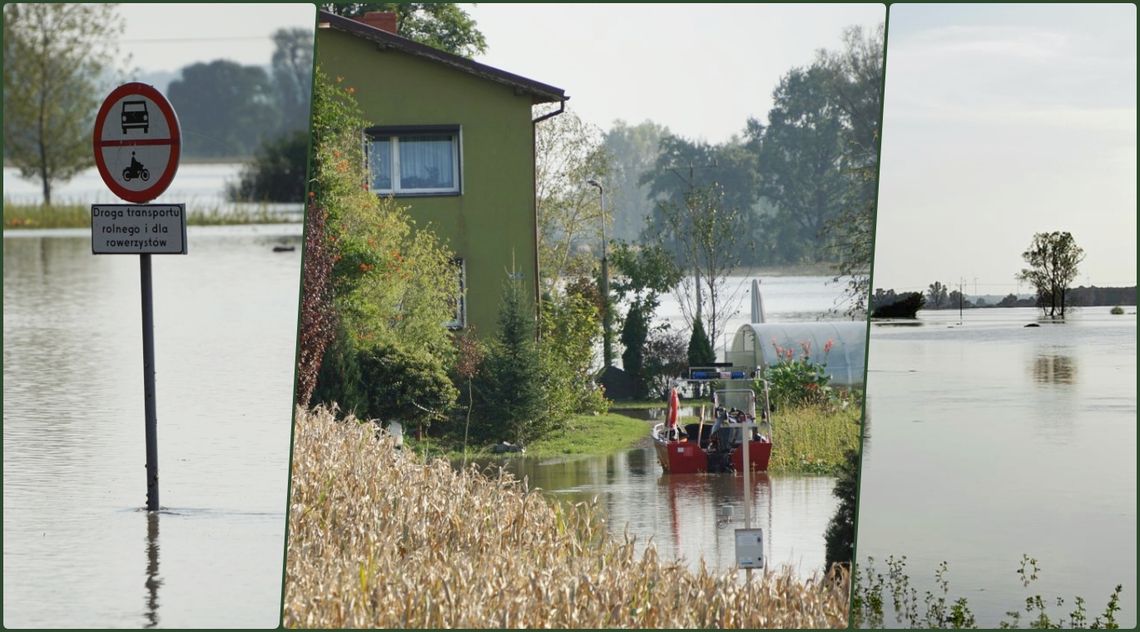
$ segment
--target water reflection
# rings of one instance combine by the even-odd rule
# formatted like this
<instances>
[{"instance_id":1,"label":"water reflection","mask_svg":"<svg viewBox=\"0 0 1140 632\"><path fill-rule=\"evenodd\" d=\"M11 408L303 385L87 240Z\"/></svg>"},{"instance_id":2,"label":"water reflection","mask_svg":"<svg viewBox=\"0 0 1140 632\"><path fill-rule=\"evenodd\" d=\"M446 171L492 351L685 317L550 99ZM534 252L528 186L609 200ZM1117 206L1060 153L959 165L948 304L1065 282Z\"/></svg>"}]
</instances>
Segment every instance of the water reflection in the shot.
<instances>
[{"instance_id":1,"label":"water reflection","mask_svg":"<svg viewBox=\"0 0 1140 632\"><path fill-rule=\"evenodd\" d=\"M145 586L147 590L145 617L147 624L143 627L151 628L157 626L159 620L158 615L158 590L163 582L159 575L159 511L147 511L147 544L146 549L147 557Z\"/></svg>"},{"instance_id":2,"label":"water reflection","mask_svg":"<svg viewBox=\"0 0 1140 632\"><path fill-rule=\"evenodd\" d=\"M7 232L3 243L3 415L4 625L18 628L105 627L273 627L279 618L281 565L295 343L299 252L273 253L272 246L282 240L300 244L300 226L190 227L190 255L154 260L157 376L163 500L211 509L203 514L148 516L144 527L139 511L145 492L138 262L135 257L92 257L89 229Z\"/></svg>"},{"instance_id":3,"label":"water reflection","mask_svg":"<svg viewBox=\"0 0 1140 632\"><path fill-rule=\"evenodd\" d=\"M1032 372L1035 382L1043 384L1055 384L1072 385L1076 383L1076 361L1074 357L1068 355L1052 354L1039 354L1033 359Z\"/></svg>"},{"instance_id":4,"label":"water reflection","mask_svg":"<svg viewBox=\"0 0 1140 632\"><path fill-rule=\"evenodd\" d=\"M653 448L637 448L605 456L569 459L541 459L526 457L509 460L502 467L556 501L573 503L597 501L613 535L619 537L627 533L635 538L641 551L652 541L663 558L682 558L694 568L702 559L711 567L725 570L735 565L734 528L745 527L743 476L725 475L667 475L662 472ZM777 475L762 473L751 478L752 527L764 529L768 561L773 568L787 565L805 577L824 568L824 532L837 504L831 493L835 483L831 477ZM493 473L499 463L484 463Z\"/></svg>"}]
</instances>

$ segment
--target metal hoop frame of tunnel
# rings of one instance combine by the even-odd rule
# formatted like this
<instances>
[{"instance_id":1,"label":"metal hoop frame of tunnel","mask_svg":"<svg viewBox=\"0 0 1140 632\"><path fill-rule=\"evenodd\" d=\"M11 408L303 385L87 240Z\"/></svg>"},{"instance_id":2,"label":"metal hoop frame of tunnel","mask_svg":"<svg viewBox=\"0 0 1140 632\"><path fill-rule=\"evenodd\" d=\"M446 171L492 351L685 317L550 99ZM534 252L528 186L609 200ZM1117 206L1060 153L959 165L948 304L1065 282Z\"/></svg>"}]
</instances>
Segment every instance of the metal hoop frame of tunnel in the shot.
<instances>
[{"instance_id":1,"label":"metal hoop frame of tunnel","mask_svg":"<svg viewBox=\"0 0 1140 632\"><path fill-rule=\"evenodd\" d=\"M828 322L780 323L755 323L743 325L739 328L726 355L726 361L736 366L754 366L763 371L779 362L773 340L782 348L791 348L798 358L802 357L802 343L810 343L810 361L817 363L826 362L826 374L830 376L832 385L847 386L862 385L864 381L867 326L865 322L851 321L834 321ZM829 340L833 343L829 353L824 353L825 345Z\"/></svg>"}]
</instances>

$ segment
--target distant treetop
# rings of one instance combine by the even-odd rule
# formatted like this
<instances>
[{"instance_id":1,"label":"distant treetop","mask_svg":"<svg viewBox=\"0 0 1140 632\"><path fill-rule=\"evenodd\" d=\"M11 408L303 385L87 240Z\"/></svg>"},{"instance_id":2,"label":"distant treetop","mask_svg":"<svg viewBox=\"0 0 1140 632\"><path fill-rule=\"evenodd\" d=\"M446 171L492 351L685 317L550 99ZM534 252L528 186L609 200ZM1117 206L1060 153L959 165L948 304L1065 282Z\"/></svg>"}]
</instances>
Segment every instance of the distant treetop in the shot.
<instances>
[{"instance_id":1,"label":"distant treetop","mask_svg":"<svg viewBox=\"0 0 1140 632\"><path fill-rule=\"evenodd\" d=\"M344 17L355 18L373 11L395 12L397 16L397 34L426 45L469 58L486 51L487 45L483 34L477 29L475 20L455 3L321 3L321 9Z\"/></svg>"}]
</instances>

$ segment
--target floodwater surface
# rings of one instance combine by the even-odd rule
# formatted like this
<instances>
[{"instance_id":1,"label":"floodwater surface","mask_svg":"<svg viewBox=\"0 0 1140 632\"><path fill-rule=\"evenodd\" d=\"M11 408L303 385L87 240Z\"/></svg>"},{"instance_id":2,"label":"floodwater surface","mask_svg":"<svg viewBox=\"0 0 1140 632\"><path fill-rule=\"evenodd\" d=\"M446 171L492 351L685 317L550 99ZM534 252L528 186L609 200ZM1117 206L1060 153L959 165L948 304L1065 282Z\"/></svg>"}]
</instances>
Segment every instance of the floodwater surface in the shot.
<instances>
[{"instance_id":1,"label":"floodwater surface","mask_svg":"<svg viewBox=\"0 0 1140 632\"><path fill-rule=\"evenodd\" d=\"M142 511L146 494L139 264L136 255L92 256L88 229L4 233L3 578L5 627L275 627L279 619L300 261L300 225L188 228L189 256L153 256L160 513ZM295 245L293 252L273 253L277 244Z\"/></svg>"},{"instance_id":2,"label":"floodwater surface","mask_svg":"<svg viewBox=\"0 0 1140 632\"><path fill-rule=\"evenodd\" d=\"M683 557L694 568L702 559L708 566L723 570L735 567L734 529L745 527L743 476L721 475L664 475L652 446L623 451L609 456L572 459L513 459L507 469L554 497L575 502L589 502L596 497L615 537L626 533L637 538L640 548L652 541L663 558ZM824 476L761 474L752 481L752 527L764 529L765 548L769 569L789 566L803 578L824 570L825 550L824 532L839 502L832 494L836 479ZM833 310L842 304L844 286L826 277L775 276L762 278L761 289L769 322L796 322L843 318ZM726 278L726 305L733 316L727 320L723 341L730 341L738 328L749 321L751 277L735 276ZM663 295L655 320L667 322L677 331L686 331L683 306L674 294ZM632 417L651 411L625 411ZM653 422L646 421L647 440Z\"/></svg>"},{"instance_id":3,"label":"floodwater surface","mask_svg":"<svg viewBox=\"0 0 1140 632\"><path fill-rule=\"evenodd\" d=\"M1055 616L1070 613L1076 595L1086 599L1091 616L1101 613L1115 585L1123 584L1121 626L1136 625L1136 319L1134 306L1123 316L1111 316L1108 307L1079 308L1066 323L1024 327L1037 321L1039 310L1024 308L967 310L960 326L958 311L920 311L918 327L872 326L867 380L869 436L864 445L857 545L859 560L874 556L880 569L887 555L907 556L910 579L922 591L933 588L933 574L939 562L948 561L951 595L966 597L981 626L995 626L1009 610L1023 608L1025 597L1039 594L1047 599ZM1016 573L1023 553L1038 559L1039 579L1024 589ZM1065 607L1055 607L1054 597L1065 597Z\"/></svg>"},{"instance_id":4,"label":"floodwater surface","mask_svg":"<svg viewBox=\"0 0 1140 632\"><path fill-rule=\"evenodd\" d=\"M227 200L225 194L227 183L239 182L243 163L182 163L178 170L178 176L154 203L186 203L188 212L230 212L235 211L256 212L264 208L268 212L285 214L299 219L303 209L302 203L234 203ZM119 204L124 202L110 192L95 167L90 167L67 181L56 185L52 194L54 204ZM41 204L43 200L41 184L38 179L27 179L20 176L17 168L5 167L3 171L4 200L22 204Z\"/></svg>"},{"instance_id":5,"label":"floodwater surface","mask_svg":"<svg viewBox=\"0 0 1140 632\"><path fill-rule=\"evenodd\" d=\"M641 447L602 457L581 458L572 460L522 458L510 460L505 467L521 480L525 476L530 487L539 487L555 499L573 502L597 502L607 520L611 534L619 538L626 533L637 538L640 551L651 541L663 559L682 557L693 569L703 560L709 567L724 570L735 566L734 528L745 528L743 477L727 474L664 475L653 447ZM763 528L765 553L769 569L790 566L799 576L806 577L824 570L824 532L838 504L832 494L835 478L761 473L752 477L752 528Z\"/></svg>"}]
</instances>

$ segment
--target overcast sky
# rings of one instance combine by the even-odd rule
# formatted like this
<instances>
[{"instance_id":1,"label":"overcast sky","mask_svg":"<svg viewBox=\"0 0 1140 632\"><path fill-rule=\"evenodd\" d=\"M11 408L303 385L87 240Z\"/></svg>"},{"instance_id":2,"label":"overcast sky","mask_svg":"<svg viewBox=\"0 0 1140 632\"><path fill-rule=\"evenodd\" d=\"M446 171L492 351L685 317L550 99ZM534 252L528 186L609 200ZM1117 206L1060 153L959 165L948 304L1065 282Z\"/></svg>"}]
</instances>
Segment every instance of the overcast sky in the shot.
<instances>
[{"instance_id":1,"label":"overcast sky","mask_svg":"<svg viewBox=\"0 0 1140 632\"><path fill-rule=\"evenodd\" d=\"M315 23L315 6L310 4L153 4L119 4L119 12L125 22L125 29L120 44L120 51L131 56L131 65L145 72L176 71L189 64L226 58L247 65L269 65L274 47L270 37L279 28L313 28Z\"/></svg>"},{"instance_id":2,"label":"overcast sky","mask_svg":"<svg viewBox=\"0 0 1140 632\"><path fill-rule=\"evenodd\" d=\"M1035 232L1068 230L1087 253L1076 284L1129 285L1136 283L1136 8L1130 5L987 5L941 6L893 5L890 17L874 287L918 290L937 280L955 285L964 276L968 295L977 277L979 293L1003 294L1019 288L1013 278L1023 265L1021 256Z\"/></svg>"},{"instance_id":3,"label":"overcast sky","mask_svg":"<svg viewBox=\"0 0 1140 632\"><path fill-rule=\"evenodd\" d=\"M616 118L635 124L649 118L688 138L720 142L743 130L749 115L765 120L778 79L792 67L810 64L818 48L839 48L844 27L857 24L872 28L886 19L882 4L813 5L669 4L482 4L465 6L487 38L488 51L476 60L566 90L571 99L567 105L589 122L607 129Z\"/></svg>"}]
</instances>

